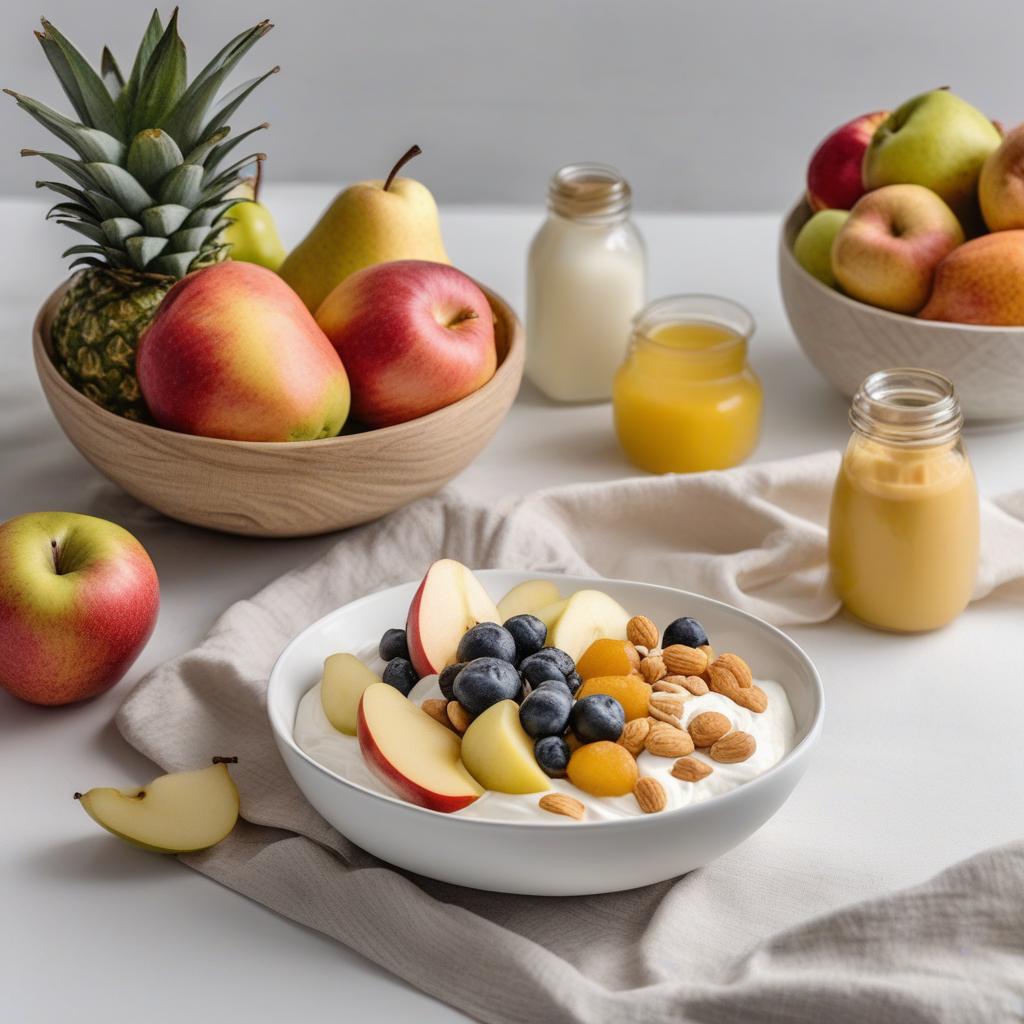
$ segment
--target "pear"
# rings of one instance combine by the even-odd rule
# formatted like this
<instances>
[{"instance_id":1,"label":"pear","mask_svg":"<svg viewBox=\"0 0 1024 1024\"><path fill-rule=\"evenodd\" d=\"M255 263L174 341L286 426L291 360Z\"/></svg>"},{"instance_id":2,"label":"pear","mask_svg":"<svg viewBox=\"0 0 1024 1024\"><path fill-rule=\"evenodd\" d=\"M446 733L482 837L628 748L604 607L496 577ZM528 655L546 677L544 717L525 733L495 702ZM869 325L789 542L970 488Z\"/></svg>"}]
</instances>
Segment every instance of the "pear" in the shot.
<instances>
[{"instance_id":1,"label":"pear","mask_svg":"<svg viewBox=\"0 0 1024 1024\"><path fill-rule=\"evenodd\" d=\"M290 253L279 268L279 274L297 293L311 312L315 312L334 287L354 272L375 264L411 259L450 264L443 243L436 204L428 189L413 179L396 177L401 168L422 150L414 145L397 162L386 179L356 183L342 191L333 201L309 233Z\"/></svg>"},{"instance_id":2,"label":"pear","mask_svg":"<svg viewBox=\"0 0 1024 1024\"><path fill-rule=\"evenodd\" d=\"M224 839L233 829L239 815L239 796L226 765L238 759L216 757L211 766L199 770L171 773L157 778L146 786L132 789L96 788L75 795L90 816L112 834L146 850L163 853L188 853L209 848Z\"/></svg>"},{"instance_id":3,"label":"pear","mask_svg":"<svg viewBox=\"0 0 1024 1024\"><path fill-rule=\"evenodd\" d=\"M235 191L243 200L227 210L225 216L231 223L224 229L221 241L230 246L229 255L232 260L257 264L275 272L286 258L286 251L281 241L274 219L268 208L259 201L262 172L262 161L258 161L255 178L242 183Z\"/></svg>"}]
</instances>

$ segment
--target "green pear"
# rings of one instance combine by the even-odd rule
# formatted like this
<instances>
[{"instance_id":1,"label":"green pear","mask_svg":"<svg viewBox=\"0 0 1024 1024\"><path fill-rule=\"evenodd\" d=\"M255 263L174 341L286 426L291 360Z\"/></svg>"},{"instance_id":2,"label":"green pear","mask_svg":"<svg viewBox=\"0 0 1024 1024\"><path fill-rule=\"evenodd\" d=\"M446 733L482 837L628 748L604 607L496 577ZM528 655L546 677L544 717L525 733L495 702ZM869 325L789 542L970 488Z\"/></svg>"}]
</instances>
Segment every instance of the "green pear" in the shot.
<instances>
[{"instance_id":1,"label":"green pear","mask_svg":"<svg viewBox=\"0 0 1024 1024\"><path fill-rule=\"evenodd\" d=\"M963 220L972 221L977 218L977 185L982 166L987 156L1000 145L1001 135L995 124L984 114L948 89L938 89L920 95L902 104L878 127L865 153L863 167L864 185L869 190L892 184L917 184L928 188L939 195Z\"/></svg>"},{"instance_id":2,"label":"green pear","mask_svg":"<svg viewBox=\"0 0 1024 1024\"><path fill-rule=\"evenodd\" d=\"M416 180L396 177L402 166L422 151L414 145L396 164L386 179L356 183L342 191L333 201L306 237L289 254L278 271L313 313L337 284L356 271L380 263L409 259L449 263L441 235L437 206L429 190Z\"/></svg>"},{"instance_id":3,"label":"green pear","mask_svg":"<svg viewBox=\"0 0 1024 1024\"><path fill-rule=\"evenodd\" d=\"M832 288L839 288L832 268L831 253L834 239L849 216L849 210L827 209L817 212L807 220L796 237L793 246L793 255L800 266L823 283Z\"/></svg>"},{"instance_id":4,"label":"green pear","mask_svg":"<svg viewBox=\"0 0 1024 1024\"><path fill-rule=\"evenodd\" d=\"M268 208L259 201L262 163L258 163L256 178L243 180L228 196L238 197L241 201L227 210L224 217L231 222L224 230L221 237L222 242L230 245L229 256L233 260L257 264L273 271L277 270L286 257L286 251L280 239L276 225Z\"/></svg>"}]
</instances>

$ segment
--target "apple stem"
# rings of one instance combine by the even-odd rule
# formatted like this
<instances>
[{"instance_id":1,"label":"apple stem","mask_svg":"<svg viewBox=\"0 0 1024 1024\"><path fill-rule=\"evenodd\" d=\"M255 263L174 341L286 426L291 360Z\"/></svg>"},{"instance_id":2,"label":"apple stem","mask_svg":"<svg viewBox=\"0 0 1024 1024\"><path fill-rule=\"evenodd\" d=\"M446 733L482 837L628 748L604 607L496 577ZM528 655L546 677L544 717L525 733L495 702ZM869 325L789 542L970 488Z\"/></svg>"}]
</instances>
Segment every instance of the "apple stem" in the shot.
<instances>
[{"instance_id":1,"label":"apple stem","mask_svg":"<svg viewBox=\"0 0 1024 1024\"><path fill-rule=\"evenodd\" d=\"M238 763L238 756L215 756L211 759L213 764L234 764Z\"/></svg>"},{"instance_id":2,"label":"apple stem","mask_svg":"<svg viewBox=\"0 0 1024 1024\"><path fill-rule=\"evenodd\" d=\"M383 191L388 191L398 173L404 165L423 152L418 145L413 145L397 162L391 170L387 178L383 187Z\"/></svg>"},{"instance_id":3,"label":"apple stem","mask_svg":"<svg viewBox=\"0 0 1024 1024\"><path fill-rule=\"evenodd\" d=\"M479 318L477 312L471 309L466 309L459 312L447 325L450 328L455 327L464 322Z\"/></svg>"},{"instance_id":4,"label":"apple stem","mask_svg":"<svg viewBox=\"0 0 1024 1024\"><path fill-rule=\"evenodd\" d=\"M75 792L73 795L74 800L76 800L76 801L81 799L83 795L81 792Z\"/></svg>"}]
</instances>

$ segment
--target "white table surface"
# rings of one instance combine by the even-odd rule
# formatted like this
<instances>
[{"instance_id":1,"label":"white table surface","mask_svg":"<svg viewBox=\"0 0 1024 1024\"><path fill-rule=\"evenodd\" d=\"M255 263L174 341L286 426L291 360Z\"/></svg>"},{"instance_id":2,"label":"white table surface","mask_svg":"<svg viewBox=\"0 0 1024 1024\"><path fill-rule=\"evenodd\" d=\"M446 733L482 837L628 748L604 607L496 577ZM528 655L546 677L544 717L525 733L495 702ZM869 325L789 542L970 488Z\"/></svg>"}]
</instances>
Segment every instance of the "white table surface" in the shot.
<instances>
[{"instance_id":1,"label":"white table surface","mask_svg":"<svg viewBox=\"0 0 1024 1024\"><path fill-rule=\"evenodd\" d=\"M72 801L73 790L146 781L153 768L122 741L111 723L118 704L147 670L194 645L226 606L327 549L333 540L259 541L222 536L174 523L128 501L75 452L50 415L31 366L30 327L37 306L63 275L59 252L73 241L69 232L42 223L42 204L0 200L4 240L0 251L0 521L28 510L65 509L114 518L138 535L154 559L161 580L162 609L154 637L124 681L93 703L61 709L34 708L0 693L0 993L0 1017L25 1024L58 1020L70 1011L81 1024L139 1017L151 1024L194 1018L263 1022L332 1012L347 1020L430 1021L465 1019L339 945L277 916L169 859L131 849L98 830ZM802 858L858 881L865 896L919 881L965 855L1024 835L1024 748L1016 729L1024 718L1024 645L1020 643L1021 589L973 605L953 627L934 635L905 639L869 632L844 618L791 632L818 663L828 693L828 719L817 762L792 798L754 841L783 841L798 871ZM784 319L775 279L776 217L766 215L638 216L650 249L650 294L700 290L732 296L750 307L759 324L751 357L768 394L764 432L756 460L792 456L846 443L846 402L829 389L801 355ZM483 497L577 481L610 479L631 473L612 436L609 406L555 407L527 385L487 452L455 482L462 491ZM540 209L447 209L442 224L455 264L490 284L522 311L525 250L540 217ZM1023 432L987 432L968 434L981 489L988 494L1024 487ZM289 244L328 202L332 189L279 187L266 193Z\"/></svg>"}]
</instances>

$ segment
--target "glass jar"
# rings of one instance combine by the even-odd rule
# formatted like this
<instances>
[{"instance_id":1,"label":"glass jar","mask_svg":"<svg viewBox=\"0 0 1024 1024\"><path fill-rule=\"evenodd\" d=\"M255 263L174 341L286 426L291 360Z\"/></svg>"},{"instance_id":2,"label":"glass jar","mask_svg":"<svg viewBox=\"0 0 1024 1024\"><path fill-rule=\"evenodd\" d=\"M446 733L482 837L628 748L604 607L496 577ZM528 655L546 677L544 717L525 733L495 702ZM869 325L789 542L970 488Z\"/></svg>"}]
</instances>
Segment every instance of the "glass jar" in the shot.
<instances>
[{"instance_id":1,"label":"glass jar","mask_svg":"<svg viewBox=\"0 0 1024 1024\"><path fill-rule=\"evenodd\" d=\"M979 552L979 504L974 474L960 434L963 420L953 384L940 374L921 369L903 368L877 372L866 379L853 400L850 416L853 433L843 458L832 498L829 535L830 562L834 586L850 613L866 623L889 631L912 632L936 629L950 622L965 609L974 588Z\"/></svg>"},{"instance_id":2,"label":"glass jar","mask_svg":"<svg viewBox=\"0 0 1024 1024\"><path fill-rule=\"evenodd\" d=\"M607 400L611 396L612 380L626 348L630 322L645 301L645 248L641 237L629 218L631 193L628 183L616 169L600 164L577 164L561 168L551 180L548 196L549 216L532 241L529 253L527 279L527 341L526 374L536 387L553 400L567 402Z\"/></svg>"},{"instance_id":3,"label":"glass jar","mask_svg":"<svg viewBox=\"0 0 1024 1024\"><path fill-rule=\"evenodd\" d=\"M756 447L763 402L761 384L747 361L748 341L755 327L752 316L742 307L726 299L699 295L678 295L657 300L635 317L627 357L616 375L614 385L614 421L620 444L633 464L652 473L691 472L728 468L744 461Z\"/></svg>"}]
</instances>

